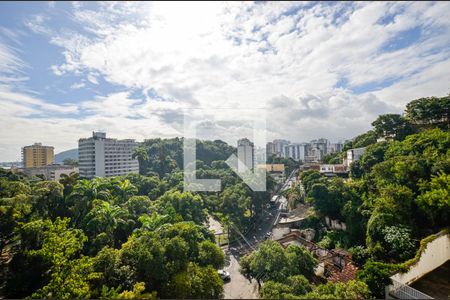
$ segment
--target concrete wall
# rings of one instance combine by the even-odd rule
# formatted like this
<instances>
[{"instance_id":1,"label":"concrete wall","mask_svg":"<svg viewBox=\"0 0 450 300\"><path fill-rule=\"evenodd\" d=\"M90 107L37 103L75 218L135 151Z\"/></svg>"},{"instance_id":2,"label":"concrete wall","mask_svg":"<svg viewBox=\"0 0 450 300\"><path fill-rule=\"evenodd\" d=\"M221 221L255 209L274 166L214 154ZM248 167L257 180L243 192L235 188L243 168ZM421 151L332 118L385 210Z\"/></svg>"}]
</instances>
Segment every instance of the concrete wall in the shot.
<instances>
[{"instance_id":1,"label":"concrete wall","mask_svg":"<svg viewBox=\"0 0 450 300\"><path fill-rule=\"evenodd\" d=\"M443 234L431 242L427 244L427 248L423 251L419 261L414 265L405 273L398 273L392 276L391 278L406 285L412 284L413 283L428 273L432 271L440 266L450 259L450 234Z\"/></svg>"},{"instance_id":2,"label":"concrete wall","mask_svg":"<svg viewBox=\"0 0 450 300\"><path fill-rule=\"evenodd\" d=\"M61 179L61 175L63 174L70 175L70 173L75 172L75 173L79 173L79 169L76 167L72 167L74 168L70 168L58 169L52 172L51 176L51 180L58 181Z\"/></svg>"}]
</instances>

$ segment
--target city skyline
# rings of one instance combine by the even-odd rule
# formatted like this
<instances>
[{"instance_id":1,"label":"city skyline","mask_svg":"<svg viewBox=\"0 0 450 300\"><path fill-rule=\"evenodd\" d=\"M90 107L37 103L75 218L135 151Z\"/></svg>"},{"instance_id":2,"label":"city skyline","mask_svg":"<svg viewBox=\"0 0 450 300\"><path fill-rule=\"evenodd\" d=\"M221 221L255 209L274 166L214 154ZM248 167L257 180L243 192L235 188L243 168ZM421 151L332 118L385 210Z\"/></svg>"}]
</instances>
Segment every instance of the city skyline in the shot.
<instances>
[{"instance_id":1,"label":"city skyline","mask_svg":"<svg viewBox=\"0 0 450 300\"><path fill-rule=\"evenodd\" d=\"M449 93L450 71L450 25L447 14L450 4L444 2L358 3L189 3L65 3L58 2L20 3L5 2L0 5L0 161L14 161L20 159L20 147L38 142L54 146L56 153L76 147L78 139L97 129L102 129L118 139L131 138L141 141L145 138L182 136L183 109L227 107L263 109L268 112L267 140L283 138L293 141L307 141L321 137L334 141L349 139L369 129L371 121L382 113L400 113L407 102L423 96L442 96ZM221 123L215 125L206 139L217 137L234 146L236 132Z\"/></svg>"}]
</instances>

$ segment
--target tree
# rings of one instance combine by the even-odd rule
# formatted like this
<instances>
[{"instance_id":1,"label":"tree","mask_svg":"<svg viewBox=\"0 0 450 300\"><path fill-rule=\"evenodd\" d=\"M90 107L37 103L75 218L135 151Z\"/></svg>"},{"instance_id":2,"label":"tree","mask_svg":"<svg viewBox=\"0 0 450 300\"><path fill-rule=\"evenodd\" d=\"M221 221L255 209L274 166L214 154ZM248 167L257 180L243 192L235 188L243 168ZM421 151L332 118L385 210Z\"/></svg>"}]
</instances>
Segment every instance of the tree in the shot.
<instances>
[{"instance_id":1,"label":"tree","mask_svg":"<svg viewBox=\"0 0 450 300\"><path fill-rule=\"evenodd\" d=\"M148 196L133 196L128 199L128 200L123 206L129 213L130 215L134 220L138 220L139 217L145 214L150 214L152 211L152 203L153 203L149 198Z\"/></svg>"},{"instance_id":2,"label":"tree","mask_svg":"<svg viewBox=\"0 0 450 300\"><path fill-rule=\"evenodd\" d=\"M33 207L38 215L44 217L48 217L54 219L58 216L66 216L66 206L64 202L63 193L63 186L59 183L51 181L42 181L35 184L32 191L34 204Z\"/></svg>"},{"instance_id":3,"label":"tree","mask_svg":"<svg viewBox=\"0 0 450 300\"><path fill-rule=\"evenodd\" d=\"M377 142L377 134L372 130L369 131L356 137L351 141L345 143L344 146L344 151L354 148L366 147Z\"/></svg>"},{"instance_id":4,"label":"tree","mask_svg":"<svg viewBox=\"0 0 450 300\"><path fill-rule=\"evenodd\" d=\"M363 269L359 270L357 274L357 278L367 284L368 287L372 295L376 298L385 298L385 286L391 284L391 280L390 278L394 273L398 271L398 267L394 265L379 262L369 261L364 265Z\"/></svg>"},{"instance_id":5,"label":"tree","mask_svg":"<svg viewBox=\"0 0 450 300\"><path fill-rule=\"evenodd\" d=\"M398 260L405 260L411 258L414 254L415 247L414 243L411 238L411 230L407 228L400 226L390 226L383 229L384 236L384 240L388 245L387 249L390 249L390 256Z\"/></svg>"},{"instance_id":6,"label":"tree","mask_svg":"<svg viewBox=\"0 0 450 300\"><path fill-rule=\"evenodd\" d=\"M293 275L288 278L287 283L291 288L292 286L292 294L297 295L302 295L307 293L311 291L312 289L312 285L311 285L306 277L302 275Z\"/></svg>"},{"instance_id":7,"label":"tree","mask_svg":"<svg viewBox=\"0 0 450 300\"><path fill-rule=\"evenodd\" d=\"M10 198L0 198L0 253L4 253L3 252L4 247L12 242L15 235L15 231L26 218L30 215L32 208L32 203L29 196L22 194L20 194Z\"/></svg>"},{"instance_id":8,"label":"tree","mask_svg":"<svg viewBox=\"0 0 450 300\"><path fill-rule=\"evenodd\" d=\"M117 296L118 299L157 299L157 294L156 292L148 293L143 293L145 290L145 283L141 282L137 282L133 287L133 291L124 291L118 295ZM117 297L113 297L111 298L115 298Z\"/></svg>"},{"instance_id":9,"label":"tree","mask_svg":"<svg viewBox=\"0 0 450 300\"><path fill-rule=\"evenodd\" d=\"M323 183L318 183L314 184L308 194L308 198L312 199L314 207L321 213L334 219L343 219L341 212L346 202L348 195L348 187L344 183L342 179L338 178L334 178L331 182Z\"/></svg>"},{"instance_id":10,"label":"tree","mask_svg":"<svg viewBox=\"0 0 450 300\"><path fill-rule=\"evenodd\" d=\"M128 199L138 193L138 189L127 179L122 180L118 179L114 180L111 183L113 193L117 198L117 203L120 204L124 204Z\"/></svg>"},{"instance_id":11,"label":"tree","mask_svg":"<svg viewBox=\"0 0 450 300\"><path fill-rule=\"evenodd\" d=\"M219 269L223 267L225 261L225 257L223 251L215 244L210 241L204 241L199 244L199 251L198 264L201 266L206 266L210 265L214 267L215 269Z\"/></svg>"},{"instance_id":12,"label":"tree","mask_svg":"<svg viewBox=\"0 0 450 300\"><path fill-rule=\"evenodd\" d=\"M444 129L450 129L450 95L440 98L436 97L432 97L422 98L412 101L406 105L405 116L408 120L414 124L428 128L433 126L434 127L438 127Z\"/></svg>"},{"instance_id":13,"label":"tree","mask_svg":"<svg viewBox=\"0 0 450 300\"><path fill-rule=\"evenodd\" d=\"M287 258L283 248L278 242L272 241L265 241L259 245L258 249L247 256L243 257L241 260L241 273L250 280L252 278L256 279L259 285L261 279L277 281L285 281L289 275L289 267Z\"/></svg>"},{"instance_id":14,"label":"tree","mask_svg":"<svg viewBox=\"0 0 450 300\"><path fill-rule=\"evenodd\" d=\"M198 298L203 299L208 298L213 299L222 297L223 291L223 282L215 269L210 266L205 267L201 267L193 263L190 263L186 271L178 274L173 277L168 284L168 287L166 293L169 298L185 299L186 298L194 299Z\"/></svg>"},{"instance_id":15,"label":"tree","mask_svg":"<svg viewBox=\"0 0 450 300\"><path fill-rule=\"evenodd\" d=\"M125 177L138 189L137 194L140 195L147 196L153 200L157 198L162 195L166 191L167 185L165 181L160 179L158 176L146 176L135 174L129 174Z\"/></svg>"},{"instance_id":16,"label":"tree","mask_svg":"<svg viewBox=\"0 0 450 300\"><path fill-rule=\"evenodd\" d=\"M291 298L290 295L292 295L292 286L279 282L269 280L269 281L265 282L261 290L260 294L261 298L266 299L284 299Z\"/></svg>"},{"instance_id":17,"label":"tree","mask_svg":"<svg viewBox=\"0 0 450 300\"><path fill-rule=\"evenodd\" d=\"M380 142L378 143L367 146L365 151L362 157L357 162L364 173L369 173L372 167L377 164L385 160L385 153L389 147L389 143L387 142ZM355 176L358 177L362 177L360 176Z\"/></svg>"},{"instance_id":18,"label":"tree","mask_svg":"<svg viewBox=\"0 0 450 300\"><path fill-rule=\"evenodd\" d=\"M329 153L324 155L321 160L321 163L328 164L338 164L342 163L344 152L335 152L333 153Z\"/></svg>"},{"instance_id":19,"label":"tree","mask_svg":"<svg viewBox=\"0 0 450 300\"><path fill-rule=\"evenodd\" d=\"M241 259L241 268L240 272L248 279L255 278L259 284L261 279L279 282L285 282L289 276L296 275L311 277L317 262L307 250L302 247L292 245L285 250L277 241L265 241L259 245L257 250L246 256Z\"/></svg>"},{"instance_id":20,"label":"tree","mask_svg":"<svg viewBox=\"0 0 450 300\"><path fill-rule=\"evenodd\" d=\"M121 250L108 247L105 247L99 251L94 258L93 263L93 267L94 271L100 273L101 276L96 283L97 286L105 286L106 288L111 287L119 287L119 290L123 289L128 289L132 288L134 283L135 273L129 266L122 263L121 258Z\"/></svg>"},{"instance_id":21,"label":"tree","mask_svg":"<svg viewBox=\"0 0 450 300\"><path fill-rule=\"evenodd\" d=\"M47 221L48 230L43 234L44 238L41 249L33 250L28 251L30 256L39 256L51 264L50 271L50 280L47 284L32 295L33 298L58 298L62 299L81 298L90 298L91 293L89 281L98 278L99 274L93 272L92 265L92 258L86 257L76 258L81 251L84 243L87 239L80 229L67 229L69 219L63 219L57 218L54 223Z\"/></svg>"},{"instance_id":22,"label":"tree","mask_svg":"<svg viewBox=\"0 0 450 300\"><path fill-rule=\"evenodd\" d=\"M72 171L69 175L65 174L61 174L59 182L60 183L64 186L64 197L67 197L72 193L73 189L79 178L79 173L73 172Z\"/></svg>"},{"instance_id":23,"label":"tree","mask_svg":"<svg viewBox=\"0 0 450 300\"><path fill-rule=\"evenodd\" d=\"M286 250L286 254L290 270L289 274L302 275L308 278L312 278L314 273L314 269L317 265L317 261L306 248L294 245L289 245Z\"/></svg>"},{"instance_id":24,"label":"tree","mask_svg":"<svg viewBox=\"0 0 450 300\"><path fill-rule=\"evenodd\" d=\"M300 174L300 178L303 184L305 191L306 195L307 194L311 191L313 185L322 181L322 177L318 171L312 170L306 170L308 171L304 171Z\"/></svg>"},{"instance_id":25,"label":"tree","mask_svg":"<svg viewBox=\"0 0 450 300\"><path fill-rule=\"evenodd\" d=\"M165 282L169 281L169 274L165 266L165 248L162 239L156 233L150 232L145 232L138 237L132 235L127 242L122 247L121 260L123 265L128 265L134 272L133 282L144 282L146 286L151 287L160 292Z\"/></svg>"},{"instance_id":26,"label":"tree","mask_svg":"<svg viewBox=\"0 0 450 300\"><path fill-rule=\"evenodd\" d=\"M364 282L353 280L351 280L345 283L337 282L339 283L330 283L319 285L311 292L301 297L301 298L306 299L365 299L369 298L370 292L368 286Z\"/></svg>"},{"instance_id":27,"label":"tree","mask_svg":"<svg viewBox=\"0 0 450 300\"><path fill-rule=\"evenodd\" d=\"M156 231L160 229L164 224L170 224L170 216L168 215L164 215L154 212L150 215L146 215L146 214L141 215L138 219L141 224L142 224L140 229L138 230L141 231Z\"/></svg>"},{"instance_id":28,"label":"tree","mask_svg":"<svg viewBox=\"0 0 450 300\"><path fill-rule=\"evenodd\" d=\"M107 186L103 183L101 178L95 178L91 180L84 179L79 181L74 187L73 192L69 195L68 200L68 205L69 203L71 213L74 217L73 222L75 225L79 225L92 207L92 201L96 199L105 200L112 198Z\"/></svg>"},{"instance_id":29,"label":"tree","mask_svg":"<svg viewBox=\"0 0 450 300\"><path fill-rule=\"evenodd\" d=\"M122 242L117 231L118 227L127 227L127 222L128 212L122 208L116 205L112 205L106 201L100 200L93 200L93 207L90 212L86 215L83 227L95 245L97 243L97 251L107 245L112 246L116 246ZM104 236L106 239L102 240ZM105 235L99 235L103 233ZM128 232L127 237L130 232Z\"/></svg>"},{"instance_id":30,"label":"tree","mask_svg":"<svg viewBox=\"0 0 450 300\"><path fill-rule=\"evenodd\" d=\"M420 189L422 193L418 196L416 200L419 206L429 218L432 225L444 226L448 225L448 221L450 216L450 175L448 174L441 173L436 176L433 176L430 182L423 181L420 185Z\"/></svg>"},{"instance_id":31,"label":"tree","mask_svg":"<svg viewBox=\"0 0 450 300\"><path fill-rule=\"evenodd\" d=\"M413 133L413 129L411 124L405 118L398 114L387 114L381 115L371 124L376 128L374 130L378 138L379 137L392 137L396 140L403 140L407 136Z\"/></svg>"},{"instance_id":32,"label":"tree","mask_svg":"<svg viewBox=\"0 0 450 300\"><path fill-rule=\"evenodd\" d=\"M245 188L241 182L240 184L231 186L225 188L221 196L222 200L222 204L220 209L223 213L229 217L230 221L242 230L246 226L248 221L250 220L251 214L250 207L251 209L252 201L249 194L246 186Z\"/></svg>"},{"instance_id":33,"label":"tree","mask_svg":"<svg viewBox=\"0 0 450 300\"><path fill-rule=\"evenodd\" d=\"M168 205L174 208L176 212L181 218L181 220L188 221L193 221L200 224L206 221L206 215L203 209L203 202L202 198L198 195L194 195L190 192L186 192L174 191L172 190L167 192L162 196L158 199L158 203L162 210L167 209Z\"/></svg>"},{"instance_id":34,"label":"tree","mask_svg":"<svg viewBox=\"0 0 450 300\"><path fill-rule=\"evenodd\" d=\"M78 166L78 161L74 159L70 158L66 158L63 160L63 164L66 165Z\"/></svg>"}]
</instances>

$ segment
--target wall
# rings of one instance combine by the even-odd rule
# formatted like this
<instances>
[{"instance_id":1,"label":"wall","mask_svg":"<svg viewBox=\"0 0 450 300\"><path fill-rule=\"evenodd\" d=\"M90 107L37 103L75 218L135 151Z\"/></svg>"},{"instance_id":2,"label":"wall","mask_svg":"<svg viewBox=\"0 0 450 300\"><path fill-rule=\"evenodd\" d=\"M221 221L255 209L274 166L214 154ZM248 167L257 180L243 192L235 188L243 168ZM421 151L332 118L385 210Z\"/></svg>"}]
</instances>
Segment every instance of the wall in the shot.
<instances>
[{"instance_id":1,"label":"wall","mask_svg":"<svg viewBox=\"0 0 450 300\"><path fill-rule=\"evenodd\" d=\"M402 283L408 285L413 283L428 273L432 271L440 266L450 259L450 234L443 233L434 240L428 243L425 249L422 253L419 260L415 265L411 266L407 273L398 273L390 277L393 278L392 279Z\"/></svg>"}]
</instances>

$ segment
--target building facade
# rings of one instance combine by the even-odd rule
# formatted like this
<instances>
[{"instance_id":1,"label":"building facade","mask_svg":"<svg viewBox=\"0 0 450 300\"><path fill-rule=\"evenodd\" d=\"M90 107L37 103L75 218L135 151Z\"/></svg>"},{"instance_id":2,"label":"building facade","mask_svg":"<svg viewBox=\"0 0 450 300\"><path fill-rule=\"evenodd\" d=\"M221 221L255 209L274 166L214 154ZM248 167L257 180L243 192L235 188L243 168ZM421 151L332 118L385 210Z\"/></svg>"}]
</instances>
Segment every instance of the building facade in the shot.
<instances>
[{"instance_id":1,"label":"building facade","mask_svg":"<svg viewBox=\"0 0 450 300\"><path fill-rule=\"evenodd\" d=\"M274 147L274 154L279 157L284 157L284 150L285 146L289 145L290 143L290 141L282 139L277 139L273 141Z\"/></svg>"},{"instance_id":2,"label":"building facade","mask_svg":"<svg viewBox=\"0 0 450 300\"><path fill-rule=\"evenodd\" d=\"M41 167L53 164L54 162L54 147L50 146L44 146L40 143L35 143L34 145L26 146L22 148L22 155L23 167L26 168Z\"/></svg>"},{"instance_id":3,"label":"building facade","mask_svg":"<svg viewBox=\"0 0 450 300\"><path fill-rule=\"evenodd\" d=\"M346 166L350 166L354 161L358 161L365 152L366 147L360 147L362 148L357 148L351 149L347 151L347 156L345 160L344 159L344 163Z\"/></svg>"},{"instance_id":4,"label":"building facade","mask_svg":"<svg viewBox=\"0 0 450 300\"><path fill-rule=\"evenodd\" d=\"M241 172L245 171L248 167L249 170L253 170L255 161L254 145L251 141L246 138L245 138L238 140L237 147L238 159L239 157L238 166L238 171Z\"/></svg>"},{"instance_id":5,"label":"building facade","mask_svg":"<svg viewBox=\"0 0 450 300\"><path fill-rule=\"evenodd\" d=\"M285 177L285 168L284 164L259 164L255 166L258 169L265 169L268 174L278 183L284 182L283 181Z\"/></svg>"},{"instance_id":6,"label":"building facade","mask_svg":"<svg viewBox=\"0 0 450 300\"><path fill-rule=\"evenodd\" d=\"M43 176L45 180L59 181L63 174L69 175L72 173L79 173L78 167L63 165L59 165L53 164L55 165L49 165L40 167L22 168L15 169L14 173L15 172L21 172L30 177L37 176Z\"/></svg>"},{"instance_id":7,"label":"building facade","mask_svg":"<svg viewBox=\"0 0 450 300\"><path fill-rule=\"evenodd\" d=\"M306 154L307 150L307 144L305 143L295 143L284 146L284 157L289 158L291 158L297 161L304 161L305 159Z\"/></svg>"},{"instance_id":8,"label":"building facade","mask_svg":"<svg viewBox=\"0 0 450 300\"><path fill-rule=\"evenodd\" d=\"M271 142L267 143L266 149L268 157L273 154L279 157L287 158L291 158L297 161L306 162L310 163L313 162L320 162L323 157L327 154L339 152L343 151L343 143L339 142L335 143L330 143L327 139L323 138L318 138L320 139L313 140L308 143L291 143L290 141L282 139L278 139Z\"/></svg>"},{"instance_id":9,"label":"building facade","mask_svg":"<svg viewBox=\"0 0 450 300\"><path fill-rule=\"evenodd\" d=\"M132 158L134 151L138 145L133 139L129 139L119 140L111 138L106 138L106 133L98 132L93 132L93 136L89 138L84 138L80 139L78 148L79 152L79 165L80 177L84 178L103 177L120 176L132 173L139 173L139 165L138 160Z\"/></svg>"},{"instance_id":10,"label":"building facade","mask_svg":"<svg viewBox=\"0 0 450 300\"><path fill-rule=\"evenodd\" d=\"M339 143L329 143L327 146L327 153L332 153L341 152L343 149L343 144L338 142Z\"/></svg>"},{"instance_id":11,"label":"building facade","mask_svg":"<svg viewBox=\"0 0 450 300\"><path fill-rule=\"evenodd\" d=\"M266 156L269 157L274 154L276 153L275 150L275 146L273 142L268 142L266 145Z\"/></svg>"}]
</instances>

